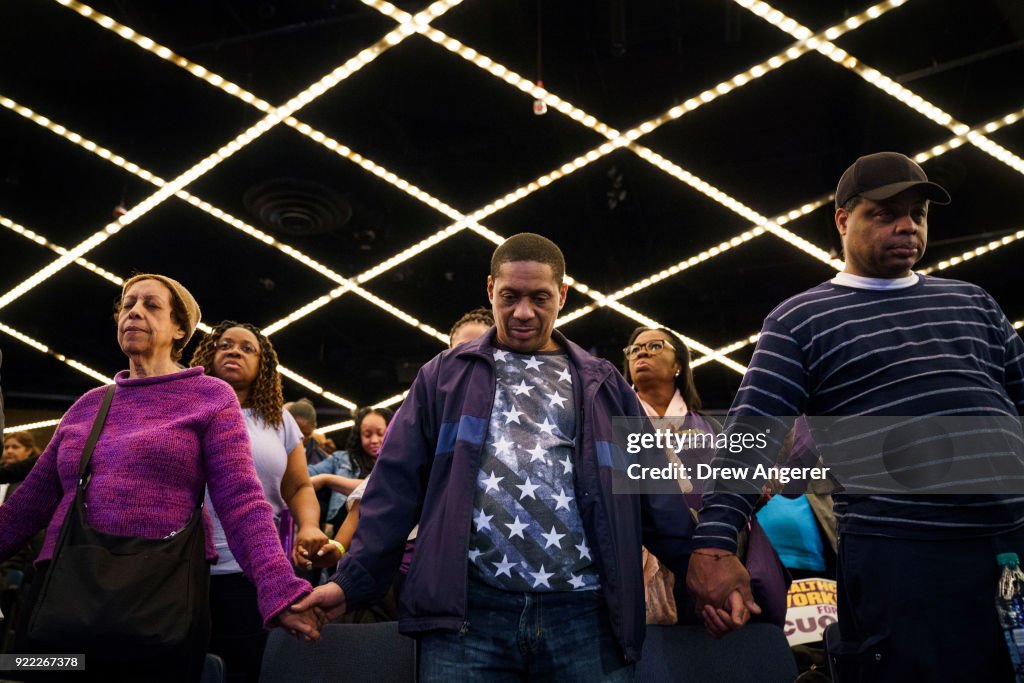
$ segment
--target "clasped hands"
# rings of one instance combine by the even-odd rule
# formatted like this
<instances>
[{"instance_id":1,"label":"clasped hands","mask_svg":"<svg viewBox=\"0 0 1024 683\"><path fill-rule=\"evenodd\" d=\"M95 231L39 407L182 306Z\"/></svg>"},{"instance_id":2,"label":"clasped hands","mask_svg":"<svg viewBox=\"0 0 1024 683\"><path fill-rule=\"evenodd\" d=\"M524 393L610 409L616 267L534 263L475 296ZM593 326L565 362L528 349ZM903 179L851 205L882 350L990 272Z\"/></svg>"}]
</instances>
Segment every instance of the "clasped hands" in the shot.
<instances>
[{"instance_id":1,"label":"clasped hands","mask_svg":"<svg viewBox=\"0 0 1024 683\"><path fill-rule=\"evenodd\" d=\"M326 584L317 587L309 594L278 616L279 623L288 630L293 636L307 640L317 640L320 636L320 630L326 622L335 620L345 613L345 593L338 584L329 580Z\"/></svg>"},{"instance_id":2,"label":"clasped hands","mask_svg":"<svg viewBox=\"0 0 1024 683\"><path fill-rule=\"evenodd\" d=\"M317 587L300 601L278 615L277 622L293 636L305 640L318 640L323 625L338 618L344 614L346 605L344 590L336 583L330 580L325 584Z\"/></svg>"},{"instance_id":3,"label":"clasped hands","mask_svg":"<svg viewBox=\"0 0 1024 683\"><path fill-rule=\"evenodd\" d=\"M333 567L340 559L340 553L337 553L326 535L315 525L308 525L299 528L297 532L291 558L295 567L309 571L315 568Z\"/></svg>"},{"instance_id":4,"label":"clasped hands","mask_svg":"<svg viewBox=\"0 0 1024 683\"><path fill-rule=\"evenodd\" d=\"M761 614L761 609L754 600L751 591L749 574L735 554L713 548L703 548L692 552L686 579L687 588L696 598L696 612L702 618L705 628L712 637L717 639L745 625L752 614Z\"/></svg>"}]
</instances>

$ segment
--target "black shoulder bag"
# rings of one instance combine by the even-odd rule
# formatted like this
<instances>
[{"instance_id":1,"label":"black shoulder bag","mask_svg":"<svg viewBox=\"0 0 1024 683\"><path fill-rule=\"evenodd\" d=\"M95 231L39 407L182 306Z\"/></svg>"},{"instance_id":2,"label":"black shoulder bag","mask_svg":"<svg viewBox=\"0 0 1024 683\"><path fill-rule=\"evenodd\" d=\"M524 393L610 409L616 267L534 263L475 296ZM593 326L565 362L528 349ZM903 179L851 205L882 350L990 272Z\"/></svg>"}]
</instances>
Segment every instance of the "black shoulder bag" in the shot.
<instances>
[{"instance_id":1,"label":"black shoulder bag","mask_svg":"<svg viewBox=\"0 0 1024 683\"><path fill-rule=\"evenodd\" d=\"M34 640L61 644L61 651L92 653L116 653L117 659L138 660L174 654L183 646L198 639L205 644L208 615L209 568L205 555L205 542L202 518L203 496L184 528L161 539L111 535L89 527L85 512L85 494L91 478L90 459L102 429L115 389L113 384L107 390L82 454L75 498L66 515L29 624L29 636Z\"/></svg>"}]
</instances>

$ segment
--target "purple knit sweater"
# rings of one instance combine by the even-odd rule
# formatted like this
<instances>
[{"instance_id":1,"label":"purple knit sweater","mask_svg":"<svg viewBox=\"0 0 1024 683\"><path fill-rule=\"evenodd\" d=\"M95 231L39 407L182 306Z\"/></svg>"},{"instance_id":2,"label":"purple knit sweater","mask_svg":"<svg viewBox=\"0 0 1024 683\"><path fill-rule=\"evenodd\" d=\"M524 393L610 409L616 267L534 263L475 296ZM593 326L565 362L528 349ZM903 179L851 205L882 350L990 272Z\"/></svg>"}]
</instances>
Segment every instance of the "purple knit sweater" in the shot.
<instances>
[{"instance_id":1,"label":"purple knit sweater","mask_svg":"<svg viewBox=\"0 0 1024 683\"><path fill-rule=\"evenodd\" d=\"M91 461L93 475L86 494L88 524L100 531L113 534L160 538L184 526L207 486L227 535L229 546L247 576L257 587L259 608L266 624L311 589L307 582L296 577L280 543L253 464L247 430L235 393L223 380L205 376L201 367L167 375L129 380L127 370L117 374L114 399ZM30 475L0 510L0 561L8 557L44 526L48 529L38 561L51 559L62 522L74 498L81 454L106 389L102 386L87 393L68 410ZM203 514L208 558L216 559L209 516Z\"/></svg>"}]
</instances>

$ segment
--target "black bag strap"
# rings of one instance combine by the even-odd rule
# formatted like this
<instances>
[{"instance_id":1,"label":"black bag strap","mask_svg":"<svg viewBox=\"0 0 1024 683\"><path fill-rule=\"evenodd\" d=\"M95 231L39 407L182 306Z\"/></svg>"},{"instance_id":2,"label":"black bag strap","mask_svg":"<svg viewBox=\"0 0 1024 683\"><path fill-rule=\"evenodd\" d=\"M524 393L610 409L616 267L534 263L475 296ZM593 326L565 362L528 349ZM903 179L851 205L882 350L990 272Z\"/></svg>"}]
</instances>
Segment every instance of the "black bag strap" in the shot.
<instances>
[{"instance_id":1,"label":"black bag strap","mask_svg":"<svg viewBox=\"0 0 1024 683\"><path fill-rule=\"evenodd\" d=\"M116 389L116 385L112 384L108 386L98 413L93 423L91 431L88 437L80 460L79 475L79 487L82 488L87 484L87 479L86 475L89 463L96 444L102 432L105 421L107 415Z\"/></svg>"}]
</instances>

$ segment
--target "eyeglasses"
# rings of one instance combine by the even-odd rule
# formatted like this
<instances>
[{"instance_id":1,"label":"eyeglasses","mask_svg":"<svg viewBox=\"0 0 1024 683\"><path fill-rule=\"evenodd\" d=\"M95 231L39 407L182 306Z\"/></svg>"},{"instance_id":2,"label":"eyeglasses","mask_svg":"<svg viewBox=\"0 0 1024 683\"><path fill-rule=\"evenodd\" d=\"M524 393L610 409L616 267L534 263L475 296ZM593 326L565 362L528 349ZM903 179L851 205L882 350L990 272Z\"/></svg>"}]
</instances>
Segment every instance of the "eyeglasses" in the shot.
<instances>
[{"instance_id":1,"label":"eyeglasses","mask_svg":"<svg viewBox=\"0 0 1024 683\"><path fill-rule=\"evenodd\" d=\"M675 348L671 344L664 340L652 340L644 343L634 344L623 348L623 352L628 360L638 355L642 351L647 351L650 356L658 355L666 347L674 352Z\"/></svg>"},{"instance_id":2,"label":"eyeglasses","mask_svg":"<svg viewBox=\"0 0 1024 683\"><path fill-rule=\"evenodd\" d=\"M218 351L230 351L237 346L241 352L247 355L259 355L259 349L246 341L239 343L229 340L222 339L214 343L214 348Z\"/></svg>"}]
</instances>

